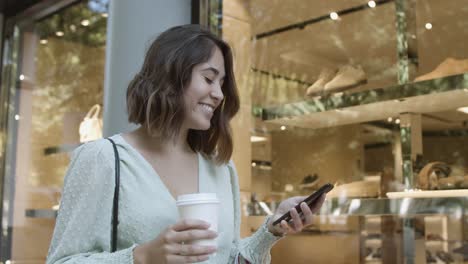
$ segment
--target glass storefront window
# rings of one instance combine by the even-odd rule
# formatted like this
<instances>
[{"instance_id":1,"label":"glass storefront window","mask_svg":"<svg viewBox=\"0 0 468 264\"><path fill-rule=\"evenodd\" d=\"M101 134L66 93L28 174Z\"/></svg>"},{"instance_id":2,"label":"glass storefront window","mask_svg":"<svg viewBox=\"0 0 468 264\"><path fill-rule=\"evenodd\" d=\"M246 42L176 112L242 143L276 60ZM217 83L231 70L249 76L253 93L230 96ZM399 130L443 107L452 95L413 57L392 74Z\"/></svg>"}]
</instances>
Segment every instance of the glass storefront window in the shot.
<instances>
[{"instance_id":1,"label":"glass storefront window","mask_svg":"<svg viewBox=\"0 0 468 264\"><path fill-rule=\"evenodd\" d=\"M236 58L236 74L241 100L241 111L233 123L237 153L233 156L238 167L244 207L243 236L247 236L261 224L264 216L271 213L282 199L297 195L308 195L327 182L335 185L314 224L303 232L280 241L272 250L273 263L410 263L450 262L461 263L468 258L467 200L468 192L468 115L463 111L468 105L468 50L463 46L468 38L468 2L464 0L446 2L414 0L374 1L263 1L224 0L222 6L222 35L233 47ZM245 132L248 123L251 131Z\"/></svg>"},{"instance_id":2,"label":"glass storefront window","mask_svg":"<svg viewBox=\"0 0 468 264\"><path fill-rule=\"evenodd\" d=\"M59 204L64 175L70 159L69 152L83 142L80 136L80 125L88 111L97 104L102 110L108 1L89 0L76 2L38 20L22 21L14 26L14 34L8 37L5 42L6 49L3 76L9 76L9 83L2 83L2 97L9 94L7 118L8 122L7 130L8 144L4 158L5 166L3 217L2 261L10 260L16 263L44 263L55 223L55 215ZM10 87L9 91L5 92L6 87ZM91 126L96 130L98 126Z\"/></svg>"}]
</instances>

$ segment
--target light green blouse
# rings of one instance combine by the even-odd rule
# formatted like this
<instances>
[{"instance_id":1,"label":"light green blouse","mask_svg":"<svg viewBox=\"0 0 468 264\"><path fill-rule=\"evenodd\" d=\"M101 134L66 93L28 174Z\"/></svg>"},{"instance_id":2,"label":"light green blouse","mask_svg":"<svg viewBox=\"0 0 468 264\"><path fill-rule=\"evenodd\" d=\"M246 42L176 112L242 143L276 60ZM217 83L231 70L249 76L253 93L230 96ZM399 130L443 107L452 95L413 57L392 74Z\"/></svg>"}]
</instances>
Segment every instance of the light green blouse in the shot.
<instances>
[{"instance_id":1,"label":"light green blouse","mask_svg":"<svg viewBox=\"0 0 468 264\"><path fill-rule=\"evenodd\" d=\"M117 145L120 157L120 174L119 217L117 251L110 254L112 204L115 182L115 163L112 145L108 140L103 139L87 143L75 150L65 180L61 204L48 256L46 263L133 263L133 250L135 246L153 239L164 229L178 220L178 213L175 200L150 164L130 145L119 134L112 137ZM240 225L240 205L238 178L233 163L218 166L202 155L198 153L199 167L199 192L215 192L220 200L218 232L218 251L206 263L235 263L235 258L240 254L252 263L270 263L270 249L279 238L267 231L265 223L249 238L239 239Z\"/></svg>"}]
</instances>

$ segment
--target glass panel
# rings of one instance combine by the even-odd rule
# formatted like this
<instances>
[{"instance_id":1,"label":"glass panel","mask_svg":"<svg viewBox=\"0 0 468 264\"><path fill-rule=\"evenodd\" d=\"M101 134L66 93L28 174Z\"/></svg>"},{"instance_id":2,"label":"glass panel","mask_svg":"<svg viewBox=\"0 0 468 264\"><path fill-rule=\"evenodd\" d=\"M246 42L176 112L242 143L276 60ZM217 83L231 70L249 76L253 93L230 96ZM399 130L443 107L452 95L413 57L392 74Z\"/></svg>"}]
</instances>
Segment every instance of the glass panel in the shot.
<instances>
[{"instance_id":1,"label":"glass panel","mask_svg":"<svg viewBox=\"0 0 468 264\"><path fill-rule=\"evenodd\" d=\"M59 204L64 177L70 158L70 151L83 142L83 129L80 136L80 125L88 111L97 103L102 108L104 75L106 32L108 1L89 0L79 2L41 20L21 24L18 33L20 44L19 49L18 67L15 78L11 82L15 87L11 90L9 118L15 121L8 128L8 134L12 139L13 144L7 148L8 162L12 169L6 173L6 178L12 179L9 186L4 187L11 190L3 214L11 217L6 224L9 229L11 260L15 262L44 263L54 226L55 211ZM100 129L93 126L94 131Z\"/></svg>"},{"instance_id":2,"label":"glass panel","mask_svg":"<svg viewBox=\"0 0 468 264\"><path fill-rule=\"evenodd\" d=\"M468 134L468 116L461 107L468 107L468 50L463 46L468 38L468 1L459 0L448 3L434 0L353 1L312 1L224 0L223 5L222 36L232 45L235 56L236 75L242 108L233 123L236 146L234 157L239 173L244 215L242 236L251 235L263 221L265 215L272 214L282 199L298 195L308 195L327 182L335 185L314 223L299 234L281 240L272 250L272 263L461 263L468 258L468 184L467 146ZM250 123L250 133L244 132Z\"/></svg>"}]
</instances>

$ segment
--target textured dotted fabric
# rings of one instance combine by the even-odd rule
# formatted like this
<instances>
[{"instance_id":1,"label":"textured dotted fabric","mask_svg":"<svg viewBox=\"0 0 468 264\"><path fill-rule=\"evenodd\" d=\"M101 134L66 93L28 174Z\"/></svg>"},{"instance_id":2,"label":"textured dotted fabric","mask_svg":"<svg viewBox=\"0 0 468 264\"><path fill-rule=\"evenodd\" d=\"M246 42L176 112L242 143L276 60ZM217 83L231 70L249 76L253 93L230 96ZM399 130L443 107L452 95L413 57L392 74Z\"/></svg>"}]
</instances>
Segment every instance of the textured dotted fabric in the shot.
<instances>
[{"instance_id":1,"label":"textured dotted fabric","mask_svg":"<svg viewBox=\"0 0 468 264\"><path fill-rule=\"evenodd\" d=\"M116 142L120 157L120 166L121 174L120 183L118 235L116 252L110 253L112 205L115 182L114 154L112 144L107 140L103 139L87 143L75 150L65 178L62 199L48 256L47 263L133 263L133 250L137 245L153 239L168 226L175 223L179 217L175 200L150 164L130 145L119 135L110 137ZM251 236L243 239L239 239L240 221L240 201L237 174L233 163L218 166L199 153L199 192L216 192L220 203L217 245L219 250L206 263L234 263L238 255L252 263L270 263L270 249L279 238L268 232L265 223Z\"/></svg>"}]
</instances>

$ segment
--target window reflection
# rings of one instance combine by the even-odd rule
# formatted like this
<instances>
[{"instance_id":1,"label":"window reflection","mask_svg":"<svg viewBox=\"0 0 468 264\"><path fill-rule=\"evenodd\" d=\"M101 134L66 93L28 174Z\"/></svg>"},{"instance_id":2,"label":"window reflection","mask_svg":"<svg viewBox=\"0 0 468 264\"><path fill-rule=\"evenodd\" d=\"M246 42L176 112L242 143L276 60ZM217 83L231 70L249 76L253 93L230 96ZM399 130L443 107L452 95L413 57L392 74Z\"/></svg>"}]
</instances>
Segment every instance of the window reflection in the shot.
<instances>
[{"instance_id":1,"label":"window reflection","mask_svg":"<svg viewBox=\"0 0 468 264\"><path fill-rule=\"evenodd\" d=\"M107 14L108 1L89 0L77 3L38 21L24 21L18 29L18 50L12 50L11 57L17 70L15 77L7 87L13 87L11 94L16 95L16 99L11 101L10 113L16 122L8 126L8 135L12 144L7 149L7 165L12 168L6 176L15 178L6 182L3 226L7 227L4 232L10 247L2 257L13 262L44 263L54 226L55 211L59 206L65 172L70 160L70 152L80 144L79 126L91 106L103 103L103 91ZM51 212L44 216L42 212ZM18 58L12 56L19 53Z\"/></svg>"},{"instance_id":2,"label":"window reflection","mask_svg":"<svg viewBox=\"0 0 468 264\"><path fill-rule=\"evenodd\" d=\"M241 98L244 105L239 120L252 120L249 137L267 139L262 141L250 141L251 161L243 156L234 157L237 164L248 164L251 173L240 173L240 184L249 207L247 223L254 230L259 216L267 214L256 206L263 201L271 207L286 197L309 194L327 182L335 185L314 225L300 235L279 242L272 252L274 264L293 260L299 263L420 263L435 261L464 261L461 252L467 243L466 214L460 214L466 207L468 172L467 157L468 115L456 110L468 106L468 54L464 44L468 35L466 1L458 0L447 3L439 1L295 1L249 1L231 0L223 2L223 36L234 46ZM338 254L326 250L337 247L344 249ZM234 121L234 130L246 126ZM261 169L259 164L268 164L268 170Z\"/></svg>"}]
</instances>

